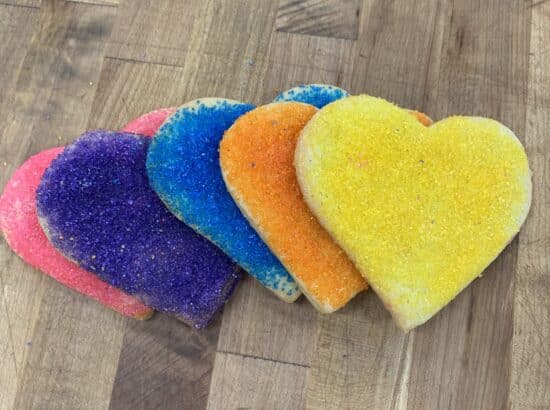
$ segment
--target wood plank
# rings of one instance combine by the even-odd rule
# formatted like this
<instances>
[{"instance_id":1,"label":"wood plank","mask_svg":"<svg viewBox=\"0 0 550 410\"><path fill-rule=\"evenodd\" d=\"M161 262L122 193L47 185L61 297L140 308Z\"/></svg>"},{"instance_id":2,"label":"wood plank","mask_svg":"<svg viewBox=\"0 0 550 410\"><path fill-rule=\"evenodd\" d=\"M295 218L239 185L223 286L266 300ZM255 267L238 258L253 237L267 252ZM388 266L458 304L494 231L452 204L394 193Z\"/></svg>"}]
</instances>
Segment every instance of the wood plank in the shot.
<instances>
[{"instance_id":1,"label":"wood plank","mask_svg":"<svg viewBox=\"0 0 550 410\"><path fill-rule=\"evenodd\" d=\"M429 82L433 75L433 63L437 63L441 50L443 27L448 9L448 1L436 2L423 0L416 2L397 1L391 2L365 0L363 8L362 29L357 46L358 50L354 63L354 71L351 83L351 91L356 94L366 93L388 99L402 106L419 109L424 108L427 90L434 85Z\"/></svg>"},{"instance_id":2,"label":"wood plank","mask_svg":"<svg viewBox=\"0 0 550 410\"><path fill-rule=\"evenodd\" d=\"M38 9L18 7L4 5L0 7L0 36L3 40L0 44L0 57L3 62L3 68L0 72L0 82L2 85L2 93L0 93L0 119L3 130L7 124L7 118L9 114L13 109L13 102L17 79L34 33L38 19L39 12ZM7 180L18 164L14 164L13 159L13 151L8 156L4 149L0 153L0 161L4 171L0 176L0 185L4 186Z\"/></svg>"},{"instance_id":3,"label":"wood plank","mask_svg":"<svg viewBox=\"0 0 550 410\"><path fill-rule=\"evenodd\" d=\"M0 146L0 156L12 171L28 156L46 147L60 145L82 131L87 119L101 64L104 43L109 34L114 9L54 1L44 1L35 21L31 18L21 25L30 24L36 33L19 68L13 66L18 79L14 82L15 91L9 97ZM76 355L81 347L71 345L68 334L76 341L83 337L92 344L105 336L96 330L92 331L76 323L98 315L106 318L92 322L95 327L110 325L112 335L117 335L117 325L107 319L112 313L97 304L77 296L54 281L26 266L14 255L9 254L9 261L2 265L8 268L2 271L2 283L7 309L19 378L16 402L18 407L29 408L36 404L50 403L55 408L62 398L56 392L78 387L73 379L60 376L60 372L68 376L70 366L74 365L86 372L78 380L97 392L109 394L101 385L110 381L105 377L108 366L103 370L99 379L92 370L99 361L89 363ZM59 300L70 303L76 314L86 315L77 320L58 320L66 314ZM75 395L75 402L86 401L86 389L82 389L81 396ZM103 360L113 361L112 354L100 350ZM64 351L73 347L76 357L67 357ZM9 252L4 244L3 255ZM29 392L36 392L34 399Z\"/></svg>"},{"instance_id":4,"label":"wood plank","mask_svg":"<svg viewBox=\"0 0 550 410\"><path fill-rule=\"evenodd\" d=\"M201 71L194 74L189 74L193 69L187 65L183 67L138 62L106 57L88 125L91 128L105 127L118 130L130 120L144 113L160 107L178 106L194 98L209 96L217 96L249 101L258 99L254 97L258 92L261 82L258 78L266 69L260 68L261 62L250 67L247 61L232 61L222 56L208 55L200 59Z\"/></svg>"},{"instance_id":5,"label":"wood plank","mask_svg":"<svg viewBox=\"0 0 550 410\"><path fill-rule=\"evenodd\" d=\"M141 5L139 14L133 4L121 3L117 27L112 37L108 51L108 56L118 59L180 66L186 69L179 80L187 84L181 100L210 96L216 96L248 100L252 101L257 97L266 66L265 54L274 22L276 10L274 3L266 1L240 1L219 3L211 1L201 2L199 9L196 2L186 6L182 13L190 19L188 23L184 24L177 8L166 1ZM181 27L186 26L187 33L159 33L158 25L163 26ZM166 42L170 47L159 46L159 42ZM131 26L128 21L135 22ZM172 34L176 39L171 40ZM192 29L194 23L197 27Z\"/></svg>"},{"instance_id":6,"label":"wood plank","mask_svg":"<svg viewBox=\"0 0 550 410\"><path fill-rule=\"evenodd\" d=\"M550 143L547 126L550 122L550 54L547 49L550 42L550 3L532 2L532 28L530 40L528 93L527 104L527 117L524 141L533 173L533 201L530 215L520 235L518 250L518 267L515 276L515 292L513 310L512 364L509 404L512 409L545 408L550 402L550 350L548 342L550 338L550 274Z\"/></svg>"},{"instance_id":7,"label":"wood plank","mask_svg":"<svg viewBox=\"0 0 550 410\"><path fill-rule=\"evenodd\" d=\"M192 99L208 96L216 96L246 101L259 100L256 96L261 89L261 79L265 70L265 60L255 61L251 65L252 60L239 58L234 60L212 54L203 56L199 60L191 58L190 64L183 67L126 60L110 57L106 58L98 90L89 124L90 127L107 127L113 129L118 129L131 119L159 107L178 106ZM194 64L200 64L201 70L193 69Z\"/></svg>"},{"instance_id":8,"label":"wood plank","mask_svg":"<svg viewBox=\"0 0 550 410\"><path fill-rule=\"evenodd\" d=\"M9 5L22 7L35 8L39 8L41 5L41 1L43 0L0 0L0 6L3 5Z\"/></svg>"},{"instance_id":9,"label":"wood plank","mask_svg":"<svg viewBox=\"0 0 550 410\"><path fill-rule=\"evenodd\" d=\"M188 87L185 95L188 99L209 96L225 97L257 103L261 103L259 97L262 91L262 83L268 63L267 51L276 15L276 2L264 0L257 1L237 0L239 1L219 3L215 1L205 1L200 13L200 23L196 23L198 28L193 31L191 48L186 57L184 65L184 74Z\"/></svg>"},{"instance_id":10,"label":"wood plank","mask_svg":"<svg viewBox=\"0 0 550 410\"><path fill-rule=\"evenodd\" d=\"M264 0L241 0L221 3L214 0L199 2L182 3L176 0L160 0L153 3L143 0L122 2L119 6L119 17L107 51L109 57L162 64L194 67L189 75L200 74L199 65L201 59L210 55L223 56L233 61L261 60L261 54L267 48L276 13L276 3ZM190 53L192 62L187 62Z\"/></svg>"},{"instance_id":11,"label":"wood plank","mask_svg":"<svg viewBox=\"0 0 550 410\"><path fill-rule=\"evenodd\" d=\"M321 318L318 340L313 355L307 386L307 408L354 408L365 406L376 408L395 408L405 403L412 349L414 345L414 334L406 335L394 325L389 315L373 292L369 292L354 299L343 311ZM362 29L356 47L351 79L345 79L344 83L349 82L353 93L368 93L388 98L403 106L422 109L427 98L425 83L432 82L434 70L429 67L438 62L444 22L447 10L446 2L439 2L437 7L433 7L433 2L427 1L405 2L366 1L363 6ZM427 383L417 379L414 383ZM412 14L418 18L411 19Z\"/></svg>"},{"instance_id":12,"label":"wood plank","mask_svg":"<svg viewBox=\"0 0 550 410\"><path fill-rule=\"evenodd\" d=\"M102 61L105 41L109 36L116 9L61 1L51 0L43 3L37 32L17 80L17 90L7 123L3 141L7 147L19 146L30 153L35 153L47 147L55 146L73 140L75 136L75 129L79 131L84 128L96 88ZM40 138L31 138L38 129Z\"/></svg>"},{"instance_id":13,"label":"wood plank","mask_svg":"<svg viewBox=\"0 0 550 410\"><path fill-rule=\"evenodd\" d=\"M440 314L415 332L406 404L412 408L506 408L508 399L511 365L511 345L513 316L514 282L517 260L517 238L503 252L489 268ZM453 114L480 115L497 119L509 126L522 140L525 135L525 115L530 23L530 11L521 0L494 0L481 3L474 1L454 1L444 35L446 41L442 50L437 93L426 107L437 119ZM412 382L427 379L426 383Z\"/></svg>"},{"instance_id":14,"label":"wood plank","mask_svg":"<svg viewBox=\"0 0 550 410\"><path fill-rule=\"evenodd\" d=\"M187 85L185 93L186 100L205 97L221 97L250 102L258 102L257 96L261 89L261 82L267 66L266 58L261 55L257 55L245 57L237 53L229 55L205 54L192 52L188 54L188 59L184 65L184 71L182 77Z\"/></svg>"},{"instance_id":15,"label":"wood plank","mask_svg":"<svg viewBox=\"0 0 550 410\"><path fill-rule=\"evenodd\" d=\"M317 319L318 315L312 306L303 298L292 304L286 304L270 294L251 278L246 278L236 291L230 303L225 309L219 338L218 351L257 357L289 363L307 366L310 360L311 350L317 330ZM217 382L222 382L221 378L217 378Z\"/></svg>"},{"instance_id":16,"label":"wood plank","mask_svg":"<svg viewBox=\"0 0 550 410\"><path fill-rule=\"evenodd\" d=\"M3 386L0 390L0 409L4 410L12 409L16 398L18 377L17 365L10 325L10 320L8 316L8 309L3 292L0 296L0 333L2 336L0 339L0 386ZM1 266L9 266L3 263L3 259L0 259ZM3 287L1 281L0 286ZM2 248L2 253L5 251Z\"/></svg>"},{"instance_id":17,"label":"wood plank","mask_svg":"<svg viewBox=\"0 0 550 410\"><path fill-rule=\"evenodd\" d=\"M261 101L266 102L270 101L283 90L302 84L313 83L320 83L336 85L349 90L353 66L353 59L355 51L355 42L348 40L277 32L273 34L268 60L268 66L262 86Z\"/></svg>"},{"instance_id":18,"label":"wood plank","mask_svg":"<svg viewBox=\"0 0 550 410\"><path fill-rule=\"evenodd\" d=\"M29 343L28 354L18 390L15 408L20 409L48 408L87 409L104 409L108 406L125 326L127 319L113 311L101 307L96 303L87 300L66 288L55 286L47 286L40 307L40 315Z\"/></svg>"},{"instance_id":19,"label":"wood plank","mask_svg":"<svg viewBox=\"0 0 550 410\"><path fill-rule=\"evenodd\" d=\"M108 6L116 6L119 4L119 0L66 0L68 1L77 2L86 4L90 4Z\"/></svg>"},{"instance_id":20,"label":"wood plank","mask_svg":"<svg viewBox=\"0 0 550 410\"><path fill-rule=\"evenodd\" d=\"M176 0L160 0L153 3L145 0L122 2L119 6L119 19L108 46L107 55L115 58L171 65L199 67L200 59L210 55L223 56L233 61L238 60L246 61L259 59L258 55L267 49L276 11L276 3L266 0L255 1L249 0L239 0L228 2L220 2L213 0L183 3ZM192 53L192 62L186 62ZM210 79L214 81L220 81L215 77ZM200 73L200 69L190 73Z\"/></svg>"},{"instance_id":21,"label":"wood plank","mask_svg":"<svg viewBox=\"0 0 550 410\"><path fill-rule=\"evenodd\" d=\"M146 0L129 0L120 2L118 9L117 23L110 38L106 54L107 56L125 59L175 65L182 65L187 51L190 48L194 22L199 20L200 2L195 1L189 2L182 2L178 0L157 0L153 2Z\"/></svg>"},{"instance_id":22,"label":"wood plank","mask_svg":"<svg viewBox=\"0 0 550 410\"><path fill-rule=\"evenodd\" d=\"M511 304L507 298L513 294L510 279L515 269L516 255L511 246L483 273L483 277L478 279L465 290L447 307L434 318L414 332L414 343L410 359L410 370L407 383L401 387L406 393L404 397L405 403L412 408L423 408L435 405L451 408L477 408L481 409L502 408L507 399L509 380L509 353L511 334Z\"/></svg>"},{"instance_id":23,"label":"wood plank","mask_svg":"<svg viewBox=\"0 0 550 410\"><path fill-rule=\"evenodd\" d=\"M258 59L266 53L274 26L277 9L277 3L269 0L237 0L229 2L220 2L216 0L204 0L202 4L199 21L196 26L191 39L192 49L202 55L208 55L212 54L229 57L240 56L246 58Z\"/></svg>"},{"instance_id":24,"label":"wood plank","mask_svg":"<svg viewBox=\"0 0 550 410\"><path fill-rule=\"evenodd\" d=\"M366 408L397 408L392 398L400 397L401 384L406 381L410 360L410 351L413 341L413 334L404 335L393 323L389 314L382 306L372 291L358 295L342 310L320 319L319 334L311 362L311 366L307 384L307 409Z\"/></svg>"},{"instance_id":25,"label":"wood plank","mask_svg":"<svg viewBox=\"0 0 550 410\"><path fill-rule=\"evenodd\" d=\"M283 363L252 357L247 357L219 352L216 356L214 371L212 377L212 386L209 396L207 409L256 409L260 408L273 409L299 409L304 407L304 390L307 371L306 367Z\"/></svg>"},{"instance_id":26,"label":"wood plank","mask_svg":"<svg viewBox=\"0 0 550 410\"><path fill-rule=\"evenodd\" d=\"M207 401L220 324L219 318L205 330L197 331L166 315L158 314L148 322L131 321L126 332L119 362L119 366L111 398L109 409L150 409L154 408L171 409L205 409Z\"/></svg>"},{"instance_id":27,"label":"wood plank","mask_svg":"<svg viewBox=\"0 0 550 410\"><path fill-rule=\"evenodd\" d=\"M7 245L6 241L2 238L0 264L4 268L0 274L0 284L2 291L0 305L0 325L2 329L2 360L0 366L0 380L2 388L0 392L0 408L13 408L17 397L17 389L22 379L30 346L39 316L40 305L49 281L54 281L31 268L15 255ZM55 284L59 288L63 289L61 285Z\"/></svg>"},{"instance_id":28,"label":"wood plank","mask_svg":"<svg viewBox=\"0 0 550 410\"><path fill-rule=\"evenodd\" d=\"M355 40L357 38L361 8L361 0L308 0L304 1L286 0L280 0L276 25L277 31L303 34L333 38L339 38Z\"/></svg>"},{"instance_id":29,"label":"wood plank","mask_svg":"<svg viewBox=\"0 0 550 410\"><path fill-rule=\"evenodd\" d=\"M12 108L16 82L35 29L39 14L37 9L2 5L0 9L0 37L4 40L0 44L0 58L3 62L4 68L0 73L0 82L3 88L0 98L0 128L5 129L8 115ZM13 409L16 397L19 372L24 352L24 341L20 338L14 338L12 333L10 311L5 292L9 292L10 300L14 292L5 286L8 277L23 275L28 275L30 270L11 250L2 236L0 248L0 307L0 334L4 336L0 338L0 405L0 409ZM0 142L0 186L3 187L18 164L9 149ZM20 301L25 302L40 299L40 291L36 294L25 294L23 298L16 298ZM22 311L33 315L37 303L30 303L34 308ZM41 278L36 276L36 283L41 283Z\"/></svg>"},{"instance_id":30,"label":"wood plank","mask_svg":"<svg viewBox=\"0 0 550 410\"><path fill-rule=\"evenodd\" d=\"M183 73L183 68L179 67L120 60L112 58L105 58L88 122L88 129L101 128L119 130L131 120L143 114L159 108L163 108L181 105L186 101L185 94L188 86Z\"/></svg>"}]
</instances>

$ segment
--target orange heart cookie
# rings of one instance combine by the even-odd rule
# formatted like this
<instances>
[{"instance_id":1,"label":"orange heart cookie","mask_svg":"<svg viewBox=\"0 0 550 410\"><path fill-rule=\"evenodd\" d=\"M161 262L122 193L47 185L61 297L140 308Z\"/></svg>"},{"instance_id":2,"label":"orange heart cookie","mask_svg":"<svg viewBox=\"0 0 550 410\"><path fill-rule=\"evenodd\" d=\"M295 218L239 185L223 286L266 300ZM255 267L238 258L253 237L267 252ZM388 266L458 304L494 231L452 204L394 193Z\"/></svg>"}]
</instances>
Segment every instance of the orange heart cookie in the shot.
<instances>
[{"instance_id":1,"label":"orange heart cookie","mask_svg":"<svg viewBox=\"0 0 550 410\"><path fill-rule=\"evenodd\" d=\"M303 199L296 178L293 162L295 146L301 130L317 110L311 105L294 102L281 102L262 106L241 116L225 134L220 146L220 163L225 182L232 196L252 225L297 282L306 296L319 311L326 313L332 312L342 307L355 295L367 287L365 281L339 246L335 243L310 211Z\"/></svg>"}]
</instances>

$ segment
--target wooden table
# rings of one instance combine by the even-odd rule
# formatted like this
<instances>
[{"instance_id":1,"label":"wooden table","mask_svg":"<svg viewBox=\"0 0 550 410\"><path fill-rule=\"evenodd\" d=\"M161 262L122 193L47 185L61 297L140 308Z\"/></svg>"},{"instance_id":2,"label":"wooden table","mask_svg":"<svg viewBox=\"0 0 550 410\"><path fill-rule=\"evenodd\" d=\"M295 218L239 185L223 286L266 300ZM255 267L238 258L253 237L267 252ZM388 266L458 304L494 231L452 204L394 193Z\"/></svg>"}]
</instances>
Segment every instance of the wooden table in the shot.
<instances>
[{"instance_id":1,"label":"wooden table","mask_svg":"<svg viewBox=\"0 0 550 410\"><path fill-rule=\"evenodd\" d=\"M367 92L425 112L437 120L451 114L485 115L504 122L522 138L533 170L534 196L530 215L522 231L487 271L429 323L406 335L396 328L372 291L360 295L342 310L329 316L319 316L304 299L293 305L282 304L248 277L241 284L220 318L207 330L198 332L160 313L147 323L126 319L66 288L27 266L1 241L0 254L0 409L153 409L319 408L504 409L541 409L550 407L550 2L533 0L313 0L309 1L115 0L1 0L0 5L0 188L26 157L48 147L67 144L87 128L119 128L133 117L159 107L174 106L196 97L217 96L261 103L268 102L281 90L300 83L318 82L336 84L354 93Z\"/></svg>"}]
</instances>

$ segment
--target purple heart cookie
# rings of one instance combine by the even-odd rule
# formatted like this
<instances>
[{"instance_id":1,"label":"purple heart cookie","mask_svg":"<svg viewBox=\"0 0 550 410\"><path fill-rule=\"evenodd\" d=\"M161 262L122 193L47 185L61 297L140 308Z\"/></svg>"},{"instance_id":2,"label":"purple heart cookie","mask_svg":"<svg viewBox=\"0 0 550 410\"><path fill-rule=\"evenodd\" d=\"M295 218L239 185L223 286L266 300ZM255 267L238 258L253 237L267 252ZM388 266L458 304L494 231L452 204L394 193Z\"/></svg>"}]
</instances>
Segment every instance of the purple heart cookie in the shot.
<instances>
[{"instance_id":1,"label":"purple heart cookie","mask_svg":"<svg viewBox=\"0 0 550 410\"><path fill-rule=\"evenodd\" d=\"M207 240L201 237L171 214L149 186L145 164L150 139L142 135L99 130L85 133L59 155L45 172L37 192L37 211L42 226L53 245L65 255L106 282L135 296L154 309L172 314L197 327L204 327L224 304L241 276L241 271L225 254Z\"/></svg>"}]
</instances>

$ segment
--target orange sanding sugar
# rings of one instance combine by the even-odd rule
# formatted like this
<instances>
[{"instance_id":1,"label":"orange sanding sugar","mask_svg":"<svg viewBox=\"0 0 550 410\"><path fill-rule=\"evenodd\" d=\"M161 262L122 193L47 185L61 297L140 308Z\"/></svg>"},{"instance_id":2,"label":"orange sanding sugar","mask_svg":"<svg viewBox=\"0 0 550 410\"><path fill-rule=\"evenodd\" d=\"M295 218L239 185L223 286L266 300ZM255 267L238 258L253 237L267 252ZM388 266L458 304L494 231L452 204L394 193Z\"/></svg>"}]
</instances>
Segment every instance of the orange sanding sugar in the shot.
<instances>
[{"instance_id":1,"label":"orange sanding sugar","mask_svg":"<svg viewBox=\"0 0 550 410\"><path fill-rule=\"evenodd\" d=\"M240 117L225 134L220 146L220 163L228 189L247 218L298 283L307 297L318 310L328 313L341 308L357 293L367 288L366 283L351 261L319 223L306 204L300 191L293 164L295 147L301 130L317 110L311 105L292 102L281 102L260 107Z\"/></svg>"},{"instance_id":2,"label":"orange sanding sugar","mask_svg":"<svg viewBox=\"0 0 550 410\"><path fill-rule=\"evenodd\" d=\"M412 115L416 117L416 118L421 124L425 126L429 126L433 124L433 123L432 119L425 114L421 112L413 110L408 110Z\"/></svg>"}]
</instances>

